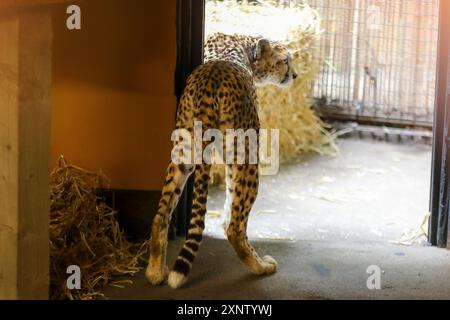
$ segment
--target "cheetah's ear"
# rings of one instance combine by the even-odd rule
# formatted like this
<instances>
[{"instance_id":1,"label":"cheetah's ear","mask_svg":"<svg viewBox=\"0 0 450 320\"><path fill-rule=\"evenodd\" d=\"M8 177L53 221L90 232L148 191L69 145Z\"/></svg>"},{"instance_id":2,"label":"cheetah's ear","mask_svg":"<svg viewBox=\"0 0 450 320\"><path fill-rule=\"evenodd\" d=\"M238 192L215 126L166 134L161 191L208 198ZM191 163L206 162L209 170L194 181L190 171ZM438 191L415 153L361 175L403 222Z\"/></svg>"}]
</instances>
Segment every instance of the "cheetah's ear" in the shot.
<instances>
[{"instance_id":1,"label":"cheetah's ear","mask_svg":"<svg viewBox=\"0 0 450 320\"><path fill-rule=\"evenodd\" d=\"M269 40L265 39L260 39L257 44L256 47L254 59L257 60L261 59L265 53L269 51L271 46Z\"/></svg>"}]
</instances>

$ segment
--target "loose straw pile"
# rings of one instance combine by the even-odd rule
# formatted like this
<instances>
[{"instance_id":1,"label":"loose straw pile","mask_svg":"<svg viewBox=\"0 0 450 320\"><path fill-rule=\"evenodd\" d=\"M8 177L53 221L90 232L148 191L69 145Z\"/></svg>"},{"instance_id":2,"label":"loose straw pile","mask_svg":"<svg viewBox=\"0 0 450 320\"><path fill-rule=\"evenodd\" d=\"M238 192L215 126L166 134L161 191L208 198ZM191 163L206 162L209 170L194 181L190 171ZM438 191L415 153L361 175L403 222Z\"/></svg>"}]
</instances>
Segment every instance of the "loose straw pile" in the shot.
<instances>
[{"instance_id":1,"label":"loose straw pile","mask_svg":"<svg viewBox=\"0 0 450 320\"><path fill-rule=\"evenodd\" d=\"M137 250L127 241L117 222L116 213L97 197L96 192L99 188L105 187L110 183L102 172L94 173L69 164L61 157L51 175L50 252L51 265L50 270L50 298L55 299L78 299L87 300L102 297L101 289L107 285L122 287L132 281L113 281L114 277L122 275L133 275L140 271L138 264L139 260L146 252L147 246L145 242ZM81 270L81 290L69 290L66 284L67 278L71 275L66 273L67 268L72 265L78 265Z\"/></svg>"},{"instance_id":2,"label":"loose straw pile","mask_svg":"<svg viewBox=\"0 0 450 320\"><path fill-rule=\"evenodd\" d=\"M252 4L245 1L239 3L235 1L220 1L208 0L206 6L206 36L219 32L230 34L241 34L255 36L262 36L272 40L285 43L294 54L293 65L299 76L291 88L285 89L272 86L257 89L260 102L259 114L262 128L280 130L280 164L299 159L302 155L310 153L327 154L337 152L335 136L328 132L325 125L312 109L312 103L311 99L313 83L318 74L318 61L320 61L317 45L321 34L321 21L318 13L307 5L288 7L277 6L273 1L262 1L258 4ZM223 182L223 167L213 167L213 177L215 182Z\"/></svg>"}]
</instances>

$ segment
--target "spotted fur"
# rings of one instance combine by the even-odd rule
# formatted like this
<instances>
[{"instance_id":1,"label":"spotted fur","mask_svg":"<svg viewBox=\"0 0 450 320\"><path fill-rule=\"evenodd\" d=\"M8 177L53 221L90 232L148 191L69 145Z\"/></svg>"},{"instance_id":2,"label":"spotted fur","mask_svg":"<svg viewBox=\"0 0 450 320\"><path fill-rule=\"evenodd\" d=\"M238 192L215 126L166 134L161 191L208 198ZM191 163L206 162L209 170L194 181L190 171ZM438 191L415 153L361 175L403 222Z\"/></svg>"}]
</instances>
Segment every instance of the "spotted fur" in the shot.
<instances>
[{"instance_id":1,"label":"spotted fur","mask_svg":"<svg viewBox=\"0 0 450 320\"><path fill-rule=\"evenodd\" d=\"M209 38L205 46L205 63L196 69L188 79L177 113L176 128L183 128L193 132L194 121L201 121L204 129L219 129L224 133L228 129L259 130L258 105L256 86L271 84L288 87L297 76L291 65L291 58L287 48L280 44L261 38L217 33ZM200 165L176 165L171 162L168 167L166 179L163 189L158 211L153 221L151 231L150 254L146 275L150 283L157 285L162 284L168 276L168 284L175 289L182 286L186 281L203 238L211 166L204 163ZM246 164L242 165L226 165L227 201L227 219L226 234L238 257L256 275L266 275L274 273L277 267L276 261L270 256L260 257L249 243L246 235L248 218L252 207L257 197L259 181L258 164ZM194 173L194 189L192 211L187 238L170 274L166 265L167 234L171 215L188 178Z\"/></svg>"}]
</instances>

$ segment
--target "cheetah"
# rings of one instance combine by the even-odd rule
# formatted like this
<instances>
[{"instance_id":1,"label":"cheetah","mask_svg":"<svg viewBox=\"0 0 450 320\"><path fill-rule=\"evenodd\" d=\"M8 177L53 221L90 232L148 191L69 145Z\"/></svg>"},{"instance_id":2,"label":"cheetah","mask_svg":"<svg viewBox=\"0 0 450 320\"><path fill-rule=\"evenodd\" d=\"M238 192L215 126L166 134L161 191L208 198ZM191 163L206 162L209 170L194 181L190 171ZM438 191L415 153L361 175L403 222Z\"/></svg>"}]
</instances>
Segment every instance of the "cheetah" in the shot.
<instances>
[{"instance_id":1,"label":"cheetah","mask_svg":"<svg viewBox=\"0 0 450 320\"><path fill-rule=\"evenodd\" d=\"M216 33L208 38L205 45L204 64L195 69L188 79L177 113L176 129L184 128L192 135L195 121L200 121L205 129L217 129L224 133L227 129L260 130L256 87L271 84L283 87L289 87L298 76L292 66L292 58L288 49L280 43L268 40L264 38ZM177 289L186 282L203 237L211 165L204 162L200 164L175 164L172 160L169 165L158 209L151 227L150 254L146 275L149 282L154 285L161 285L167 280L170 287ZM257 197L259 181L258 164L245 164L226 164L227 219L226 235L240 260L256 275L270 275L276 272L277 266L276 260L270 256L260 257L248 241L246 233L249 214ZM168 237L168 228L172 214L190 174L194 174L194 191L191 218L186 239L170 274L166 264L166 253Z\"/></svg>"}]
</instances>

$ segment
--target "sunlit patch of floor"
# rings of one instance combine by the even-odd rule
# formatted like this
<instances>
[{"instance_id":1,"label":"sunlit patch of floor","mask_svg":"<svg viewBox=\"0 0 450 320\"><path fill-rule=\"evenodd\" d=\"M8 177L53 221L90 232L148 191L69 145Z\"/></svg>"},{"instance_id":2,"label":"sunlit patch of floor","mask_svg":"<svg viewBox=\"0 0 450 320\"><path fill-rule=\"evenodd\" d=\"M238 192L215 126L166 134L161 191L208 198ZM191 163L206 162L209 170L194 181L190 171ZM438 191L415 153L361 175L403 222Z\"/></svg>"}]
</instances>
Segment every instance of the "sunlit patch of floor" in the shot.
<instances>
[{"instance_id":1,"label":"sunlit patch of floor","mask_svg":"<svg viewBox=\"0 0 450 320\"><path fill-rule=\"evenodd\" d=\"M340 141L341 155L334 157L322 156L311 156L301 162L282 167L278 175L262 178L259 195L251 214L248 233L250 239L281 241L329 240L374 241L388 242L398 240L403 233L415 234L419 233L421 224L428 212L431 165L431 146L420 143L407 143L401 144L368 140L349 139ZM224 238L223 226L225 193L223 188L215 187L210 191L206 232L211 237ZM419 243L425 242L422 236Z\"/></svg>"}]
</instances>

